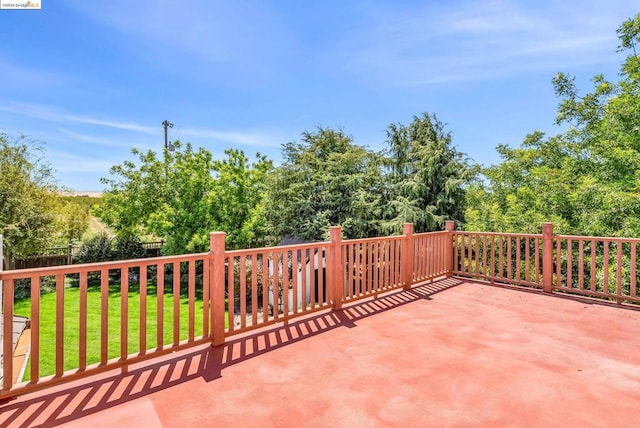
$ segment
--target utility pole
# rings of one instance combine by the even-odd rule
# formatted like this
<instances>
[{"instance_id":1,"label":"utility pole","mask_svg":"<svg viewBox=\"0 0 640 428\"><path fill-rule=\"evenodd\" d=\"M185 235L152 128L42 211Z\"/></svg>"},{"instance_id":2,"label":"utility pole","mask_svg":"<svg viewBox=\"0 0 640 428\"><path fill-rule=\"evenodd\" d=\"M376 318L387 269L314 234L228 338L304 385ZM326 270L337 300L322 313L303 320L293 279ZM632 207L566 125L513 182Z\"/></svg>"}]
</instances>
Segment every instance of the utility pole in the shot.
<instances>
[{"instance_id":1,"label":"utility pole","mask_svg":"<svg viewBox=\"0 0 640 428\"><path fill-rule=\"evenodd\" d=\"M165 176L165 180L168 176L168 175L167 153L169 149L168 136L168 128L173 128L174 124L168 121L169 120L165 120L161 123L164 129L164 154Z\"/></svg>"}]
</instances>

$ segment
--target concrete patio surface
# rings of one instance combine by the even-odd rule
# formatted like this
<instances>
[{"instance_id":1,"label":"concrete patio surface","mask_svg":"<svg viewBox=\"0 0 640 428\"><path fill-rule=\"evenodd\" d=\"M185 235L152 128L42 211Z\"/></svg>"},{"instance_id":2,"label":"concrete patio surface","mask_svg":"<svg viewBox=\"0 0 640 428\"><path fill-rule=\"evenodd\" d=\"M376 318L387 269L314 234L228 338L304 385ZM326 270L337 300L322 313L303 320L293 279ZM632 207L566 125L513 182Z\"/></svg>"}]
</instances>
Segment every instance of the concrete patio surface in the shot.
<instances>
[{"instance_id":1,"label":"concrete patio surface","mask_svg":"<svg viewBox=\"0 0 640 428\"><path fill-rule=\"evenodd\" d=\"M342 311L322 313L230 339L222 348L200 347L130 367L128 375L112 372L21 397L0 407L0 426L128 427L261 426L373 427L378 426L507 426L570 427L579 426L640 427L640 311L561 296L453 279L446 279L344 307Z\"/></svg>"}]
</instances>

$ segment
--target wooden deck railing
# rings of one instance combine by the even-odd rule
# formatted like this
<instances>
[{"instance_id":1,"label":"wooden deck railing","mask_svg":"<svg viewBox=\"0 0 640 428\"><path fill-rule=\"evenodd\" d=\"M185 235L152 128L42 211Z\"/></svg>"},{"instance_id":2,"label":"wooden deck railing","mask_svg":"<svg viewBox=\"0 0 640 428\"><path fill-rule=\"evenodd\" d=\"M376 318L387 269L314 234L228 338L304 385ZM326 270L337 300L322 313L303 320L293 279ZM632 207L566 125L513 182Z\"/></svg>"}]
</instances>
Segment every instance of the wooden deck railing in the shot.
<instances>
[{"instance_id":1,"label":"wooden deck railing","mask_svg":"<svg viewBox=\"0 0 640 428\"><path fill-rule=\"evenodd\" d=\"M453 273L456 275L512 284L523 285L539 288L543 288L541 255L542 251L542 235L527 234L491 233L455 231L453 235Z\"/></svg>"},{"instance_id":2,"label":"wooden deck railing","mask_svg":"<svg viewBox=\"0 0 640 428\"><path fill-rule=\"evenodd\" d=\"M542 234L520 234L453 231L453 275L482 279L494 282L519 285L542 289L547 292L557 291L605 299L619 303L627 302L640 303L640 287L638 287L638 275L640 271L640 261L637 256L640 239L625 238L553 235L553 224L544 223Z\"/></svg>"},{"instance_id":3,"label":"wooden deck railing","mask_svg":"<svg viewBox=\"0 0 640 428\"><path fill-rule=\"evenodd\" d=\"M128 365L165 353L208 342L219 346L230 336L325 309L339 309L343 303L372 296L448 272L446 250L447 232L413 235L411 225L406 225L404 235L378 238L341 241L341 227L331 227L329 242L232 251L225 250L225 233L211 233L209 253L20 270L0 271L0 280L3 284L3 336L2 377L0 399L29 392L62 382L117 368L126 369ZM24 362L24 382L14 383L13 332L13 316L19 313L30 318L30 359ZM42 312L44 300L49 310Z\"/></svg>"},{"instance_id":4,"label":"wooden deck railing","mask_svg":"<svg viewBox=\"0 0 640 428\"><path fill-rule=\"evenodd\" d=\"M228 337L271 324L282 322L320 310L339 309L344 304L438 277L454 275L536 288L548 292L575 293L614 301L640 303L637 278L640 268L637 255L640 239L589 237L554 235L551 223L543 225L542 235L456 231L448 221L446 231L414 234L412 224L406 224L402 235L378 238L342 240L340 227L331 227L330 241L266 248L228 251L225 247L225 233L211 233L209 253L0 272L3 304L2 385L0 399L22 394L62 382L117 368L126 370L128 365L165 353L204 343L223 344ZM16 383L12 339L14 314L30 317L30 357L25 365L24 382Z\"/></svg>"}]
</instances>

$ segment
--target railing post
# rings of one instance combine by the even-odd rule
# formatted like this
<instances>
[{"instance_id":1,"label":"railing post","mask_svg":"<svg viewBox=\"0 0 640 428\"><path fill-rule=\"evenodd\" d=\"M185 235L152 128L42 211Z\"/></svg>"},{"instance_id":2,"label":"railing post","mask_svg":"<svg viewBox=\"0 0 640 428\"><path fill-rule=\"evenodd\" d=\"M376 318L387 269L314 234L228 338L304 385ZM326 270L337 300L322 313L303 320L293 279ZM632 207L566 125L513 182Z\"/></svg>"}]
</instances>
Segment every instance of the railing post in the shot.
<instances>
[{"instance_id":1,"label":"railing post","mask_svg":"<svg viewBox=\"0 0 640 428\"><path fill-rule=\"evenodd\" d=\"M403 228L403 233L404 237L401 258L401 267L403 287L406 290L410 289L413 282L414 258L414 242L413 235L414 229L412 223L404 223Z\"/></svg>"},{"instance_id":2,"label":"railing post","mask_svg":"<svg viewBox=\"0 0 640 428\"><path fill-rule=\"evenodd\" d=\"M224 332L225 310L225 242L226 234L223 232L212 232L210 235L210 255L209 259L210 273L209 272L211 306L210 304L211 318L212 345L216 346L224 344L225 338ZM231 302L234 296L230 296Z\"/></svg>"},{"instance_id":3,"label":"railing post","mask_svg":"<svg viewBox=\"0 0 640 428\"><path fill-rule=\"evenodd\" d=\"M0 310L4 311L3 310L3 286L2 273L4 269L4 262L3 241L3 236L4 235L0 234Z\"/></svg>"},{"instance_id":4,"label":"railing post","mask_svg":"<svg viewBox=\"0 0 640 428\"><path fill-rule=\"evenodd\" d=\"M553 277L553 223L542 223L542 241L543 246L542 253L543 286L543 291L550 293L553 291L553 283L552 285Z\"/></svg>"},{"instance_id":5,"label":"railing post","mask_svg":"<svg viewBox=\"0 0 640 428\"><path fill-rule=\"evenodd\" d=\"M69 265L73 264L72 256L73 250L73 244L71 243L68 244L67 255L67 264Z\"/></svg>"},{"instance_id":6,"label":"railing post","mask_svg":"<svg viewBox=\"0 0 640 428\"><path fill-rule=\"evenodd\" d=\"M342 266L341 247L341 240L342 228L339 226L330 226L330 239L331 243L330 250L330 260L329 258L330 273L329 277L332 283L330 288L331 292L332 309L337 310L341 308L345 292L344 275L344 267Z\"/></svg>"},{"instance_id":7,"label":"railing post","mask_svg":"<svg viewBox=\"0 0 640 428\"><path fill-rule=\"evenodd\" d=\"M454 253L453 255L453 244L454 246L453 237L453 233L455 229L455 221L451 220L447 220L445 223L445 230L448 232L447 237L447 244L445 250L445 259L447 264L445 268L446 276L451 278L454 267L453 264Z\"/></svg>"}]
</instances>

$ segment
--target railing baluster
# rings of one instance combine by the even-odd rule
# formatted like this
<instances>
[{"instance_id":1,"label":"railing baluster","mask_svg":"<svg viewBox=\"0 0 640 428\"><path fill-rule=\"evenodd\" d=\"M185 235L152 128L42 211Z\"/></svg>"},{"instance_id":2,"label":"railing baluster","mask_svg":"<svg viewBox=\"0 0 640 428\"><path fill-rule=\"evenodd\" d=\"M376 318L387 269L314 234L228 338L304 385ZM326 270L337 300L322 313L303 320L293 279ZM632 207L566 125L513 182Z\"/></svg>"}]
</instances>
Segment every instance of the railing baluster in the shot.
<instances>
[{"instance_id":1,"label":"railing baluster","mask_svg":"<svg viewBox=\"0 0 640 428\"><path fill-rule=\"evenodd\" d=\"M268 303L269 291L269 278L270 278L268 265L269 261L269 256L267 252L263 252L262 255L262 296L263 310L262 312L263 316L263 320L266 321L269 319Z\"/></svg>"},{"instance_id":2,"label":"railing baluster","mask_svg":"<svg viewBox=\"0 0 640 428\"><path fill-rule=\"evenodd\" d=\"M540 241L537 237L533 239L534 244L535 262L534 260L535 280L536 284L540 284Z\"/></svg>"},{"instance_id":3,"label":"railing baluster","mask_svg":"<svg viewBox=\"0 0 640 428\"><path fill-rule=\"evenodd\" d=\"M253 254L251 257L251 268L252 300L252 325L256 325L258 321L258 258L258 254Z\"/></svg>"},{"instance_id":4,"label":"railing baluster","mask_svg":"<svg viewBox=\"0 0 640 428\"><path fill-rule=\"evenodd\" d=\"M65 346L64 339L64 300L65 278L64 274L57 274L56 277L56 364L55 375L58 377L62 376L64 369L64 350ZM13 354L12 349L10 354ZM10 338L11 336L4 336Z\"/></svg>"},{"instance_id":5,"label":"railing baluster","mask_svg":"<svg viewBox=\"0 0 640 428\"><path fill-rule=\"evenodd\" d=\"M478 263L479 258L480 254L480 238L477 233L476 233L474 237L475 247L474 249L475 253L474 257L475 269L475 273L477 276L480 272L480 266Z\"/></svg>"},{"instance_id":6,"label":"railing baluster","mask_svg":"<svg viewBox=\"0 0 640 428\"><path fill-rule=\"evenodd\" d=\"M603 272L603 292L609 294L609 242L608 240L604 240L604 256L603 263L604 261Z\"/></svg>"},{"instance_id":7,"label":"railing baluster","mask_svg":"<svg viewBox=\"0 0 640 428\"><path fill-rule=\"evenodd\" d=\"M503 277L504 267L504 251L503 240L504 242L503 236L498 236L499 250L499 270L497 276L499 277Z\"/></svg>"},{"instance_id":8,"label":"railing baluster","mask_svg":"<svg viewBox=\"0 0 640 428\"><path fill-rule=\"evenodd\" d=\"M473 266L472 262L473 258L473 254L472 250L473 250L472 236L469 232L469 234L467 234L468 240L468 251L467 259L468 273L471 274L473 273Z\"/></svg>"},{"instance_id":9,"label":"railing baluster","mask_svg":"<svg viewBox=\"0 0 640 428\"><path fill-rule=\"evenodd\" d=\"M7 391L10 390L13 385L13 348L12 344L13 330L14 295L15 281L12 279L10 280L4 280L3 289L3 347L3 390Z\"/></svg>"},{"instance_id":10,"label":"railing baluster","mask_svg":"<svg viewBox=\"0 0 640 428\"><path fill-rule=\"evenodd\" d=\"M590 275L591 273L591 279L590 288L593 293L597 290L596 277L596 249L597 249L595 240L593 238L591 241L591 270Z\"/></svg>"},{"instance_id":11,"label":"railing baluster","mask_svg":"<svg viewBox=\"0 0 640 428\"><path fill-rule=\"evenodd\" d=\"M290 310L295 314L297 314L299 305L300 305L298 288L299 284L298 275L298 259L299 251L295 250L291 251L292 259L292 270L293 302L293 308ZM347 257L346 256L346 251L343 251L343 258ZM346 265L343 261L343 266L347 266Z\"/></svg>"},{"instance_id":12,"label":"railing baluster","mask_svg":"<svg viewBox=\"0 0 640 428\"><path fill-rule=\"evenodd\" d=\"M622 293L622 242L618 240L616 247L616 295L621 297ZM622 303L619 299L617 303Z\"/></svg>"},{"instance_id":13,"label":"railing baluster","mask_svg":"<svg viewBox=\"0 0 640 428\"><path fill-rule=\"evenodd\" d=\"M247 280L246 282L247 272L246 258L243 254L239 258L239 272L240 288L239 292L240 296L240 328L246 328L247 308L246 302L247 296Z\"/></svg>"},{"instance_id":14,"label":"railing baluster","mask_svg":"<svg viewBox=\"0 0 640 428\"><path fill-rule=\"evenodd\" d=\"M180 288L181 282L181 262L174 262L173 265L173 346L175 347L179 344L180 340L180 302L181 292Z\"/></svg>"},{"instance_id":15,"label":"railing baluster","mask_svg":"<svg viewBox=\"0 0 640 428\"><path fill-rule=\"evenodd\" d=\"M282 294L283 314L285 320L288 319L291 309L289 306L289 286L290 282L289 273L289 257L290 251L284 251L282 256L283 272Z\"/></svg>"},{"instance_id":16,"label":"railing baluster","mask_svg":"<svg viewBox=\"0 0 640 428\"><path fill-rule=\"evenodd\" d=\"M637 264L636 257L636 243L632 241L631 245L630 262L630 295L635 298L638 297L636 291L636 283L637 279L636 274L637 267L636 262Z\"/></svg>"},{"instance_id":17,"label":"railing baluster","mask_svg":"<svg viewBox=\"0 0 640 428\"><path fill-rule=\"evenodd\" d=\"M486 234L483 234L482 238L482 242L483 252L482 250L483 258L483 271L482 273L486 278L487 274L487 238Z\"/></svg>"},{"instance_id":18,"label":"railing baluster","mask_svg":"<svg viewBox=\"0 0 640 428\"><path fill-rule=\"evenodd\" d=\"M566 287L568 288L572 288L573 278L572 272L573 266L573 251L572 253L573 246L573 242L571 239L567 239L567 274Z\"/></svg>"},{"instance_id":19,"label":"railing baluster","mask_svg":"<svg viewBox=\"0 0 640 428\"><path fill-rule=\"evenodd\" d=\"M583 240L579 240L578 249L578 262L579 266L578 279L578 288L582 290L583 288L584 290L584 242Z\"/></svg>"},{"instance_id":20,"label":"railing baluster","mask_svg":"<svg viewBox=\"0 0 640 428\"><path fill-rule=\"evenodd\" d=\"M157 267L156 306L156 346L157 350L161 350L164 346L164 297L165 275L165 263L158 263Z\"/></svg>"},{"instance_id":21,"label":"railing baluster","mask_svg":"<svg viewBox=\"0 0 640 428\"><path fill-rule=\"evenodd\" d=\"M227 287L227 296L228 306L227 310L228 316L228 330L231 331L235 330L235 282L234 278L235 266L235 256L231 256L227 258L227 278L228 282Z\"/></svg>"},{"instance_id":22,"label":"railing baluster","mask_svg":"<svg viewBox=\"0 0 640 428\"><path fill-rule=\"evenodd\" d=\"M82 271L79 276L79 351L79 368L82 372L86 369L87 363L87 271Z\"/></svg>"},{"instance_id":23,"label":"railing baluster","mask_svg":"<svg viewBox=\"0 0 640 428\"><path fill-rule=\"evenodd\" d=\"M272 268L273 290L272 294L273 298L273 311L275 320L280 318L280 310L282 306L280 289L281 291L282 282L280 279L281 271L283 268L282 264L283 260L281 252L277 251L272 253Z\"/></svg>"},{"instance_id":24,"label":"railing baluster","mask_svg":"<svg viewBox=\"0 0 640 428\"><path fill-rule=\"evenodd\" d=\"M106 268L100 271L101 281L101 287L100 291L101 305L101 359L100 361L102 365L107 364L108 358L108 306L109 284L109 272Z\"/></svg>"},{"instance_id":25,"label":"railing baluster","mask_svg":"<svg viewBox=\"0 0 640 428\"><path fill-rule=\"evenodd\" d=\"M557 237L556 242L556 284L557 288L562 286L561 280L562 282L562 274L561 270L562 264L562 250L561 239Z\"/></svg>"},{"instance_id":26,"label":"railing baluster","mask_svg":"<svg viewBox=\"0 0 640 428\"><path fill-rule=\"evenodd\" d=\"M195 261L187 261L188 267L188 341L193 343L195 336L195 275Z\"/></svg>"},{"instance_id":27,"label":"railing baluster","mask_svg":"<svg viewBox=\"0 0 640 428\"><path fill-rule=\"evenodd\" d=\"M31 288L30 292L31 302L31 342L30 340L31 353L30 357L31 361L30 376L31 382L37 382L40 377L39 363L40 361L40 349L39 345L40 341L40 276L36 275L31 278Z\"/></svg>"},{"instance_id":28,"label":"railing baluster","mask_svg":"<svg viewBox=\"0 0 640 428\"><path fill-rule=\"evenodd\" d=\"M147 345L146 339L147 331L146 327L147 317L147 272L148 266L144 265L139 267L140 270L139 275L140 299L139 329L139 351L142 355L146 353Z\"/></svg>"},{"instance_id":29,"label":"railing baluster","mask_svg":"<svg viewBox=\"0 0 640 428\"><path fill-rule=\"evenodd\" d=\"M319 252L318 257L318 265L319 269L318 282L318 302L321 307L326 305L325 279L326 267L326 263L325 261L327 256L328 250L326 246L323 246Z\"/></svg>"},{"instance_id":30,"label":"railing baluster","mask_svg":"<svg viewBox=\"0 0 640 428\"><path fill-rule=\"evenodd\" d=\"M459 270L458 265L459 267L459 235L455 234L454 233L452 237L453 261L452 270L455 272Z\"/></svg>"},{"instance_id":31,"label":"railing baluster","mask_svg":"<svg viewBox=\"0 0 640 428\"><path fill-rule=\"evenodd\" d=\"M373 289L376 294L379 289L380 261L379 246L379 242L375 242L374 245L374 274Z\"/></svg>"},{"instance_id":32,"label":"railing baluster","mask_svg":"<svg viewBox=\"0 0 640 428\"><path fill-rule=\"evenodd\" d=\"M320 250L315 248L310 249L309 269L310 273L309 281L310 297L309 295L310 305L311 308L315 308L316 302L316 289L317 285L315 280L316 274L316 255L320 254ZM321 267L321 260L320 265Z\"/></svg>"},{"instance_id":33,"label":"railing baluster","mask_svg":"<svg viewBox=\"0 0 640 428\"><path fill-rule=\"evenodd\" d=\"M213 315L210 312L210 289L209 287L211 279L210 266L210 262L209 258L205 258L202 260L203 266L203 272L202 289L203 300L202 319L203 337L207 338L210 336L209 325L209 317Z\"/></svg>"},{"instance_id":34,"label":"railing baluster","mask_svg":"<svg viewBox=\"0 0 640 428\"><path fill-rule=\"evenodd\" d=\"M128 354L128 282L129 278L128 273L128 268L120 268L121 284L121 297L120 301L121 305L120 310L121 313L120 322L121 331L120 329L120 360L125 361Z\"/></svg>"},{"instance_id":35,"label":"railing baluster","mask_svg":"<svg viewBox=\"0 0 640 428\"><path fill-rule=\"evenodd\" d=\"M506 237L507 241L507 278L509 279L513 279L512 274L512 236L508 236Z\"/></svg>"},{"instance_id":36,"label":"railing baluster","mask_svg":"<svg viewBox=\"0 0 640 428\"><path fill-rule=\"evenodd\" d=\"M521 240L520 236L516 236L516 270L515 274L516 278L515 277L516 281L520 281L521 279Z\"/></svg>"},{"instance_id":37,"label":"railing baluster","mask_svg":"<svg viewBox=\"0 0 640 428\"><path fill-rule=\"evenodd\" d=\"M531 276L530 267L531 269L530 258L531 254L530 253L530 246L531 242L529 237L525 237L525 281L527 282L531 282Z\"/></svg>"}]
</instances>

